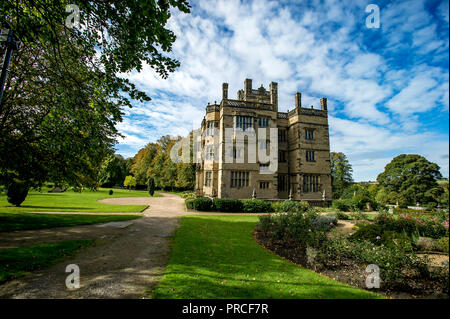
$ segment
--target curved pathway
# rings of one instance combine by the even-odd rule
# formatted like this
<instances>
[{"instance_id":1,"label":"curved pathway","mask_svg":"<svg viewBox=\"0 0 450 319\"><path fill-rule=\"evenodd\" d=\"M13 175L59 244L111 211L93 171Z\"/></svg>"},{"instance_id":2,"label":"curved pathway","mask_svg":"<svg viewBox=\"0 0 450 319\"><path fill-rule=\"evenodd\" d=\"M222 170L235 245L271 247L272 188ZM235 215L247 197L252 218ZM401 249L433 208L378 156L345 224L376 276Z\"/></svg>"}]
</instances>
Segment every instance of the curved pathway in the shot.
<instances>
[{"instance_id":1,"label":"curved pathway","mask_svg":"<svg viewBox=\"0 0 450 319\"><path fill-rule=\"evenodd\" d=\"M81 249L76 256L65 260L47 269L34 272L27 276L0 285L0 298L140 298L158 282L162 274L170 253L170 237L178 226L181 216L185 215L184 200L177 195L163 193L163 197L127 198L109 198L101 201L116 204L142 204L151 205L143 213L143 217L122 228L117 228L103 231L109 234L100 237L93 246ZM77 264L80 269L80 289L71 290L66 288L65 281L68 274L64 270L68 264ZM58 229L40 231L54 238L56 233L59 240L73 239L73 236L64 236L64 230ZM87 233L92 232L99 225L72 227L71 229L81 228ZM67 229L68 234L72 230Z\"/></svg>"}]
</instances>

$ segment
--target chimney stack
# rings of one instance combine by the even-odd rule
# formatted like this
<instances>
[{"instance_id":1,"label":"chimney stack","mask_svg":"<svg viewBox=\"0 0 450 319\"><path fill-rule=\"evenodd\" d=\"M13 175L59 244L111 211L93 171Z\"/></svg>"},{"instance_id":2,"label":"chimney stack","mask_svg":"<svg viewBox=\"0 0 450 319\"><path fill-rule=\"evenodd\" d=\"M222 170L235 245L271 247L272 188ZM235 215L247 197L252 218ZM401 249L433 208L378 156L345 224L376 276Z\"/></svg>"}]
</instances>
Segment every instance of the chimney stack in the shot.
<instances>
[{"instance_id":1,"label":"chimney stack","mask_svg":"<svg viewBox=\"0 0 450 319\"><path fill-rule=\"evenodd\" d=\"M245 79L244 83L244 87L245 95L251 94L252 88L252 79Z\"/></svg>"},{"instance_id":2,"label":"chimney stack","mask_svg":"<svg viewBox=\"0 0 450 319\"><path fill-rule=\"evenodd\" d=\"M228 83L223 83L222 86L222 92L223 97L221 97L225 100L228 99Z\"/></svg>"},{"instance_id":3,"label":"chimney stack","mask_svg":"<svg viewBox=\"0 0 450 319\"><path fill-rule=\"evenodd\" d=\"M277 82L271 82L269 88L270 86L270 102L273 106L273 110L276 111L278 111L278 97Z\"/></svg>"},{"instance_id":4,"label":"chimney stack","mask_svg":"<svg viewBox=\"0 0 450 319\"><path fill-rule=\"evenodd\" d=\"M302 106L301 101L301 93L297 92L296 94L295 92L295 108L298 108Z\"/></svg>"},{"instance_id":5,"label":"chimney stack","mask_svg":"<svg viewBox=\"0 0 450 319\"><path fill-rule=\"evenodd\" d=\"M327 111L327 98L321 98L320 101L321 106L321 110L326 111Z\"/></svg>"}]
</instances>

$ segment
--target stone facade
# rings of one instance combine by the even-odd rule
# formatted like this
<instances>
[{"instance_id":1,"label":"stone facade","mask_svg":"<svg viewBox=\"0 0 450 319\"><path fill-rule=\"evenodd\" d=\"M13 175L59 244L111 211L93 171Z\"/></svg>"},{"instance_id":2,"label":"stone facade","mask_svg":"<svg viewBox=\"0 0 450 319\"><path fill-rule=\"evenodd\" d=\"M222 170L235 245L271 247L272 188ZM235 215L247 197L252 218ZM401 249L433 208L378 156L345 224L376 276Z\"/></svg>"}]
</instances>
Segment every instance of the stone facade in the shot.
<instances>
[{"instance_id":1,"label":"stone facade","mask_svg":"<svg viewBox=\"0 0 450 319\"><path fill-rule=\"evenodd\" d=\"M252 79L245 79L243 90L239 90L237 100L228 98L228 83L223 83L223 91L221 103L206 106L206 114L202 122L201 130L202 134L201 147L206 157L197 165L196 178L196 193L200 196L247 199L256 194L256 198L272 200L292 199L309 201L316 205L328 205L332 199L329 137L327 107L327 98L320 98L321 109L301 107L301 93L295 93L295 108L285 113L278 111L278 90L277 83L271 82L268 91L262 86L256 90L252 88ZM255 161L250 161L249 148L249 137L246 138L242 149L238 149L238 143L233 139L232 149L225 142L226 130L238 128L258 131L262 127L267 128L266 142L269 138L270 128L276 128L278 142L275 148L268 148L276 152L278 165L277 170L269 174L261 172L261 166L268 165L261 162L259 153ZM227 152L233 152L233 162L225 161ZM263 142L259 135L255 134L257 147ZM235 157L243 156L244 160L241 164ZM209 148L212 144L216 145L216 149Z\"/></svg>"}]
</instances>

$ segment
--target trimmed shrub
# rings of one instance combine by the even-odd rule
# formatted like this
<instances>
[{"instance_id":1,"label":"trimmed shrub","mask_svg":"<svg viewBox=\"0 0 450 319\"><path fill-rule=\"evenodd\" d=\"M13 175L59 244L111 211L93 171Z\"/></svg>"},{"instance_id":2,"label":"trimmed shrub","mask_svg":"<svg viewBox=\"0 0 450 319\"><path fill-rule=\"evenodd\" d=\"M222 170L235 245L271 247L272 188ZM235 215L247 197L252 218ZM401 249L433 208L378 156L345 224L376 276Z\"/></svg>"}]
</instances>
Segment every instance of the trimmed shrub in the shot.
<instances>
[{"instance_id":1,"label":"trimmed shrub","mask_svg":"<svg viewBox=\"0 0 450 319\"><path fill-rule=\"evenodd\" d=\"M241 212L243 209L243 205L242 201L238 199L224 198L217 198L215 199L214 199L213 203L215 210L225 212Z\"/></svg>"},{"instance_id":2,"label":"trimmed shrub","mask_svg":"<svg viewBox=\"0 0 450 319\"><path fill-rule=\"evenodd\" d=\"M7 197L7 201L11 204L17 206L18 208L25 199L28 193L29 187L26 183L13 181L8 186L6 192Z\"/></svg>"},{"instance_id":3,"label":"trimmed shrub","mask_svg":"<svg viewBox=\"0 0 450 319\"><path fill-rule=\"evenodd\" d=\"M199 197L193 200L193 207L195 210L202 211L211 211L213 208L213 203L211 199L207 197Z\"/></svg>"},{"instance_id":4,"label":"trimmed shrub","mask_svg":"<svg viewBox=\"0 0 450 319\"><path fill-rule=\"evenodd\" d=\"M243 205L243 211L247 213L264 213L271 212L273 211L271 203L267 201L255 199L250 199L252 200L243 200L241 201Z\"/></svg>"},{"instance_id":5,"label":"trimmed shrub","mask_svg":"<svg viewBox=\"0 0 450 319\"><path fill-rule=\"evenodd\" d=\"M194 204L194 199L185 199L185 205L187 209L194 209L193 202Z\"/></svg>"},{"instance_id":6,"label":"trimmed shrub","mask_svg":"<svg viewBox=\"0 0 450 319\"><path fill-rule=\"evenodd\" d=\"M323 230L327 231L334 227L336 227L338 223L338 219L336 217L332 216L319 216L314 220L313 224L314 222L315 229Z\"/></svg>"},{"instance_id":7,"label":"trimmed shrub","mask_svg":"<svg viewBox=\"0 0 450 319\"><path fill-rule=\"evenodd\" d=\"M113 190L109 190L109 195L113 195Z\"/></svg>"},{"instance_id":8,"label":"trimmed shrub","mask_svg":"<svg viewBox=\"0 0 450 319\"><path fill-rule=\"evenodd\" d=\"M148 190L150 196L153 196L155 191L155 182L153 177L149 177L148 180L147 190Z\"/></svg>"}]
</instances>

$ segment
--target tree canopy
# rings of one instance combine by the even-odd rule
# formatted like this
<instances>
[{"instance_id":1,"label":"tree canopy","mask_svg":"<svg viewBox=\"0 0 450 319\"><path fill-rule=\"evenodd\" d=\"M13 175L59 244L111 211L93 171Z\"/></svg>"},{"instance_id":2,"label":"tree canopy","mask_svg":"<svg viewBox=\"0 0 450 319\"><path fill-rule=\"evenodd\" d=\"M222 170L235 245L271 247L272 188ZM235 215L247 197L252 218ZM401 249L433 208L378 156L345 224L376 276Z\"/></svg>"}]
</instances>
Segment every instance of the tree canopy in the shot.
<instances>
[{"instance_id":1,"label":"tree canopy","mask_svg":"<svg viewBox=\"0 0 450 319\"><path fill-rule=\"evenodd\" d=\"M176 36L165 27L172 7L186 13L190 11L186 0L151 1L121 0L106 1L93 0L77 2L80 12L80 27L71 27L65 24L69 14L66 10L67 1L19 1L5 0L0 2L0 20L8 22L21 42L19 50L15 51L11 60L9 76L0 106L0 149L3 154L9 154L0 158L0 176L4 185L15 179L25 180L31 186L40 185L46 181L76 185L87 185L95 187L103 159L108 156L119 134L114 125L122 119L122 107L131 105L131 100L146 101L150 100L146 93L140 91L121 75L133 71L140 71L145 62L165 79L180 63L168 55Z\"/></svg>"},{"instance_id":2,"label":"tree canopy","mask_svg":"<svg viewBox=\"0 0 450 319\"><path fill-rule=\"evenodd\" d=\"M162 189L193 189L195 184L195 164L191 163L174 163L170 157L170 150L181 137L174 139L167 135L162 137L155 143L150 143L138 151L134 158L130 172L136 177L137 185L146 185L149 178L153 178L156 187Z\"/></svg>"},{"instance_id":3,"label":"tree canopy","mask_svg":"<svg viewBox=\"0 0 450 319\"><path fill-rule=\"evenodd\" d=\"M330 161L332 180L333 198L340 198L344 189L350 185L353 181L352 174L353 170L351 165L348 160L345 154L341 152L330 152Z\"/></svg>"},{"instance_id":4,"label":"tree canopy","mask_svg":"<svg viewBox=\"0 0 450 319\"><path fill-rule=\"evenodd\" d=\"M406 204L424 203L437 200L434 196L430 190L438 188L437 180L441 178L440 168L437 164L430 162L425 158L419 155L409 154L403 154L394 158L390 163L385 166L384 172L378 175L377 180L381 188L379 192L383 192L391 200L404 200ZM381 195L378 195L381 200Z\"/></svg>"}]
</instances>

